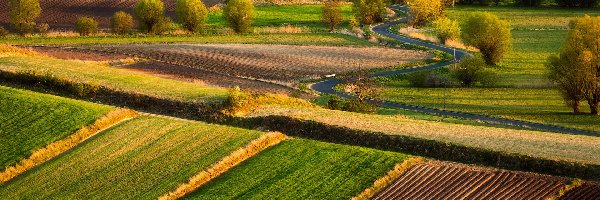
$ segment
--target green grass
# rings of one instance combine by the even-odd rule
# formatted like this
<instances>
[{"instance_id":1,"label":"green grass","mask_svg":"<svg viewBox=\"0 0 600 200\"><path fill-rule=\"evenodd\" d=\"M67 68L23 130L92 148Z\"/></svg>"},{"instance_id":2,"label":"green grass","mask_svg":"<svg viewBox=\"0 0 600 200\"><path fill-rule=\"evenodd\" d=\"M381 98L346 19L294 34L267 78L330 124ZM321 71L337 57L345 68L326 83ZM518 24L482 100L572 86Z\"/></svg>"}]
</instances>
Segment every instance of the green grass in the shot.
<instances>
[{"instance_id":1,"label":"green grass","mask_svg":"<svg viewBox=\"0 0 600 200\"><path fill-rule=\"evenodd\" d=\"M407 155L370 149L299 139L291 139L264 151L243 163L187 196L186 199L349 199L371 185L377 178L382 176L396 164L409 157Z\"/></svg>"},{"instance_id":2,"label":"green grass","mask_svg":"<svg viewBox=\"0 0 600 200\"><path fill-rule=\"evenodd\" d=\"M261 136L260 132L222 126L152 117L140 117L103 132L98 136L53 160L5 185L0 188L0 196L6 199L155 199L185 182L196 173L206 169L232 152L246 145L252 140Z\"/></svg>"},{"instance_id":3,"label":"green grass","mask_svg":"<svg viewBox=\"0 0 600 200\"><path fill-rule=\"evenodd\" d=\"M219 43L228 44L232 43L236 44L240 43L247 44L275 44L298 45L319 45L342 46L370 46L374 45L361 39L346 35L331 33L300 33L298 34L258 34L236 35L150 35L128 36L98 36L76 37L14 37L0 38L0 44L33 45L39 44L54 45L100 44L122 44L145 43L190 43L209 44Z\"/></svg>"},{"instance_id":4,"label":"green grass","mask_svg":"<svg viewBox=\"0 0 600 200\"><path fill-rule=\"evenodd\" d=\"M549 7L532 8L505 6L480 7L476 6L459 6L447 9L446 14L451 18L461 20L470 13L477 11L487 11L511 22L512 26L513 40L512 51L506 54L505 59L497 66L491 67L499 76L499 84L493 88L455 88L448 90L448 110L496 116L508 118L596 131L600 131L600 117L585 115L574 115L569 108L565 106L559 92L555 89L547 78L545 65L548 57L559 52L568 33L566 29L570 20L583 14L600 15L600 10L565 9ZM429 107L442 108L443 98L443 89L437 88L412 88L403 78L385 82L386 89L382 98L387 100ZM587 105L582 102L582 110L588 110Z\"/></svg>"},{"instance_id":5,"label":"green grass","mask_svg":"<svg viewBox=\"0 0 600 200\"><path fill-rule=\"evenodd\" d=\"M322 5L287 5L285 6L259 6L255 7L256 19L253 23L255 27L276 27L284 25L290 25L298 27L306 27L315 31L327 31L322 20ZM222 12L210 13L207 24L218 27L225 27L226 23L223 19ZM351 5L342 5L341 8L344 19L348 20L352 15L352 9Z\"/></svg>"},{"instance_id":6,"label":"green grass","mask_svg":"<svg viewBox=\"0 0 600 200\"><path fill-rule=\"evenodd\" d=\"M74 133L79 129L94 122L98 118L112 110L113 108L85 102L67 99L60 97L0 86L0 170L13 165L20 160L30 156L32 152L45 146L50 143L64 138Z\"/></svg>"},{"instance_id":7,"label":"green grass","mask_svg":"<svg viewBox=\"0 0 600 200\"><path fill-rule=\"evenodd\" d=\"M30 70L42 73L49 73L59 78L105 86L120 90L167 98L203 102L209 102L222 100L227 93L226 89L213 87L208 85L158 77L145 73L115 67L111 67L107 64L96 62L88 62L65 60L43 57L14 56L0 58L0 70L12 71L25 70Z\"/></svg>"}]
</instances>

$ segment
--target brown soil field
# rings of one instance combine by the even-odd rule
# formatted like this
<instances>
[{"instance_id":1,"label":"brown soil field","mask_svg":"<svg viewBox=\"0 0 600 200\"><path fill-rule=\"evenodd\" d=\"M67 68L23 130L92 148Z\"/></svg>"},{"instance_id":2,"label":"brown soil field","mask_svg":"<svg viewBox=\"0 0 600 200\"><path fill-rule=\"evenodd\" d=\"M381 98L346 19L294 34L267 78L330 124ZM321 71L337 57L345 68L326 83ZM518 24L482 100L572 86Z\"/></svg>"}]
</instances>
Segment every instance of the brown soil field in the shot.
<instances>
[{"instance_id":1,"label":"brown soil field","mask_svg":"<svg viewBox=\"0 0 600 200\"><path fill-rule=\"evenodd\" d=\"M229 44L173 44L169 45L153 44L144 44L140 45L127 45L93 46L88 48L110 52L127 54L177 65L184 66L236 77L249 77L278 83L284 85L293 86L301 81L321 78L330 74L339 74L359 70L391 67L432 57L429 53L421 51L375 47L339 47L315 46L267 45Z\"/></svg>"},{"instance_id":2,"label":"brown soil field","mask_svg":"<svg viewBox=\"0 0 600 200\"><path fill-rule=\"evenodd\" d=\"M152 61L143 62L122 66L120 67L124 68L147 72L159 77L170 78L193 82L200 82L211 85L228 88L239 87L244 90L259 93L273 93L290 95L298 92L290 88L274 84L240 78L231 77L207 71L176 65ZM302 97L308 98L311 96L303 96Z\"/></svg>"},{"instance_id":3,"label":"brown soil field","mask_svg":"<svg viewBox=\"0 0 600 200\"><path fill-rule=\"evenodd\" d=\"M91 16L98 20L101 27L108 28L109 24L109 19L116 11L125 11L133 14L133 9L137 0L40 0L42 11L42 13L37 22L40 23L48 23L52 30L69 29L73 27L77 18L83 16ZM9 19L9 11L8 4L9 0L0 0L0 24L7 27ZM168 15L173 18L175 5L176 0L163 0ZM202 0L207 6L211 6L223 1L221 0Z\"/></svg>"},{"instance_id":4,"label":"brown soil field","mask_svg":"<svg viewBox=\"0 0 600 200\"><path fill-rule=\"evenodd\" d=\"M596 183L588 182L584 182L581 186L574 188L568 192L559 199L563 200L596 200L600 199L600 184Z\"/></svg>"},{"instance_id":5,"label":"brown soil field","mask_svg":"<svg viewBox=\"0 0 600 200\"><path fill-rule=\"evenodd\" d=\"M377 194L371 199L522 199L546 199L555 195L570 182L570 179L530 173L511 171L449 163L436 161L425 163L417 164L403 174Z\"/></svg>"},{"instance_id":6,"label":"brown soil field","mask_svg":"<svg viewBox=\"0 0 600 200\"><path fill-rule=\"evenodd\" d=\"M121 54L117 54L105 52L85 50L86 49L66 48L54 47L36 46L30 48L35 51L55 58L71 60L97 61L112 61L133 58L130 56Z\"/></svg>"}]
</instances>

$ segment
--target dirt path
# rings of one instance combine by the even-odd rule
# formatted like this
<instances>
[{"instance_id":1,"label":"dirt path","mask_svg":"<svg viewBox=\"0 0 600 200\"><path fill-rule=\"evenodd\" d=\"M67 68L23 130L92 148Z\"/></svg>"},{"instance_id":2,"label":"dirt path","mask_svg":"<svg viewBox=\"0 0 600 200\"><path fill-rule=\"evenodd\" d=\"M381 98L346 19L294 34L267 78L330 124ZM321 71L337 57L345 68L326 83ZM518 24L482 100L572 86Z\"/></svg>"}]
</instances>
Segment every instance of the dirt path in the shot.
<instances>
[{"instance_id":1,"label":"dirt path","mask_svg":"<svg viewBox=\"0 0 600 200\"><path fill-rule=\"evenodd\" d=\"M415 106L400 103L396 103L372 99L368 99L368 102L378 105L398 109L402 109L421 112L429 114L469 119L473 119L496 124L534 129L544 131L565 133L568 134L594 136L600 136L600 133L591 131L556 126L503 118L451 111L425 107ZM371 28L375 33L409 44L421 46L455 55L455 60L459 61L463 58L472 56L465 51L423 41L395 34L389 31L389 27L402 23L407 23L411 16L384 23ZM354 98L354 96L333 90L335 86L344 82L342 79L333 78L311 85L311 89L322 93L338 95L343 98ZM453 63L453 61L438 63L422 67L379 72L371 75L370 77L388 76L408 73L444 67ZM391 7L408 13L408 8L401 6L393 6Z\"/></svg>"}]
</instances>

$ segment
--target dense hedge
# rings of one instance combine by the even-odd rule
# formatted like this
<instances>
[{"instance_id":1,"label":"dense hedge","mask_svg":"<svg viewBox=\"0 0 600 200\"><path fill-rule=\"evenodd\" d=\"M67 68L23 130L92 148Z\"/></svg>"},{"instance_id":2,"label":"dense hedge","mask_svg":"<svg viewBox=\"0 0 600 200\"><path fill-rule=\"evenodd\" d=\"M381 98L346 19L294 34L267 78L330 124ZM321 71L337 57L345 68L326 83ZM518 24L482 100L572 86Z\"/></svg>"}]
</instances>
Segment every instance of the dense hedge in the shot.
<instances>
[{"instance_id":1,"label":"dense hedge","mask_svg":"<svg viewBox=\"0 0 600 200\"><path fill-rule=\"evenodd\" d=\"M270 130L283 132L287 135L349 145L353 145L384 150L400 152L442 160L471 164L490 166L513 170L527 171L560 176L576 177L588 180L600 181L600 165L591 165L549 160L522 155L498 152L485 149L464 146L443 142L396 135L390 135L379 133L356 130L343 127L334 126L312 121L306 121L283 116L268 116L264 117L254 118L245 122L250 127L259 125ZM240 124L243 122L235 122L235 124Z\"/></svg>"},{"instance_id":2,"label":"dense hedge","mask_svg":"<svg viewBox=\"0 0 600 200\"><path fill-rule=\"evenodd\" d=\"M214 104L209 104L175 100L116 90L108 87L85 83L79 83L68 80L60 79L50 74L41 74L31 71L22 71L14 72L0 71L0 82L4 82L16 84L26 87L33 90L41 90L61 94L80 99L91 100L117 106L134 108L138 110L160 114L179 116L187 118L205 120L215 115L222 105Z\"/></svg>"}]
</instances>

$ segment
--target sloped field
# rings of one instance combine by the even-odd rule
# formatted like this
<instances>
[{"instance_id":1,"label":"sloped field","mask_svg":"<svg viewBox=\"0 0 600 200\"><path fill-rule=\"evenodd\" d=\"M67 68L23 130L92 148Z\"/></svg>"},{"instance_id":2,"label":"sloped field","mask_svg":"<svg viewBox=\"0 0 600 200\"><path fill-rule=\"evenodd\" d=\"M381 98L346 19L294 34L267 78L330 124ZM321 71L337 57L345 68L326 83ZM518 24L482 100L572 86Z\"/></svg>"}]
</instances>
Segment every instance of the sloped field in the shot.
<instances>
[{"instance_id":1,"label":"sloped field","mask_svg":"<svg viewBox=\"0 0 600 200\"><path fill-rule=\"evenodd\" d=\"M82 127L90 124L103 115L114 109L108 106L106 106L49 95L0 86L0 171L6 167L11 166L20 160L29 156L32 152L45 146L53 142L64 138L74 133Z\"/></svg>"},{"instance_id":2,"label":"sloped field","mask_svg":"<svg viewBox=\"0 0 600 200\"><path fill-rule=\"evenodd\" d=\"M52 161L46 163L0 188L0 197L7 199L123 199L154 199L173 189L198 172L206 169L232 152L246 145L252 140L261 136L260 132L202 123L153 117L140 117L110 129L76 148Z\"/></svg>"},{"instance_id":3,"label":"sloped field","mask_svg":"<svg viewBox=\"0 0 600 200\"><path fill-rule=\"evenodd\" d=\"M581 186L574 188L573 189L569 191L560 198L562 200L597 200L600 196L600 183L584 182Z\"/></svg>"},{"instance_id":4,"label":"sloped field","mask_svg":"<svg viewBox=\"0 0 600 200\"><path fill-rule=\"evenodd\" d=\"M339 47L317 46L269 45L227 44L173 44L169 45L153 44L144 44L142 45L118 45L90 47L97 49L112 52L128 54L152 59L174 64L237 77L248 77L289 84L293 84L303 80L321 78L330 74L337 74L351 71L398 66L399 65L424 59L431 57L428 53L420 51L375 47Z\"/></svg>"},{"instance_id":5,"label":"sloped field","mask_svg":"<svg viewBox=\"0 0 600 200\"><path fill-rule=\"evenodd\" d=\"M188 199L349 199L371 185L378 178L408 157L407 155L370 149L299 139L292 139L266 150L205 185L186 197Z\"/></svg>"},{"instance_id":6,"label":"sloped field","mask_svg":"<svg viewBox=\"0 0 600 200\"><path fill-rule=\"evenodd\" d=\"M377 200L382 199L533 199L546 199L553 196L569 182L570 179L536 174L461 165L439 162L428 162L430 163L418 164L410 169L372 198Z\"/></svg>"}]
</instances>

